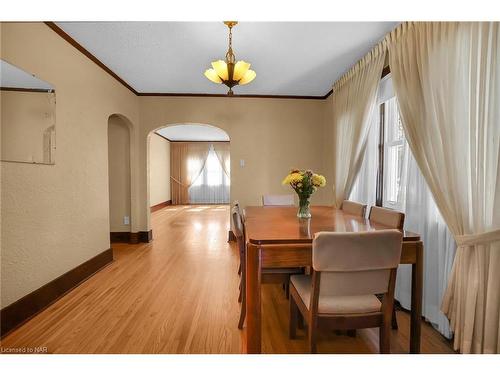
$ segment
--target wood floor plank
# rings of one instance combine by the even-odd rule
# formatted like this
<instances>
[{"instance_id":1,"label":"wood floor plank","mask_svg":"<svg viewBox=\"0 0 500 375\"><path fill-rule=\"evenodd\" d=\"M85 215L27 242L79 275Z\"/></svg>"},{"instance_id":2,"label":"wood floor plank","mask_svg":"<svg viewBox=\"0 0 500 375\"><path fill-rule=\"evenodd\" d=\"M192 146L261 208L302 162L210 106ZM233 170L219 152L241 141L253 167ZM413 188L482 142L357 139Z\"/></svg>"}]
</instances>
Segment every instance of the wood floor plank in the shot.
<instances>
[{"instance_id":1,"label":"wood floor plank","mask_svg":"<svg viewBox=\"0 0 500 375\"><path fill-rule=\"evenodd\" d=\"M47 347L49 353L242 353L245 332L237 329L239 306L237 300L239 280L237 273L238 255L235 244L227 244L229 225L229 206L168 206L151 214L154 240L148 244L113 244L114 262L73 290L35 317L0 341L2 348L27 347ZM288 340L288 304L280 285L263 285L263 352L268 353L306 353L307 347L304 331L299 330L297 340ZM318 351L325 353L378 353L378 331L361 329L356 337L340 336L332 332L324 333L320 336ZM424 323L422 331L422 353L453 353L449 342L429 325ZM392 352L397 353L408 353L409 313L398 312L400 330L392 332Z\"/></svg>"}]
</instances>

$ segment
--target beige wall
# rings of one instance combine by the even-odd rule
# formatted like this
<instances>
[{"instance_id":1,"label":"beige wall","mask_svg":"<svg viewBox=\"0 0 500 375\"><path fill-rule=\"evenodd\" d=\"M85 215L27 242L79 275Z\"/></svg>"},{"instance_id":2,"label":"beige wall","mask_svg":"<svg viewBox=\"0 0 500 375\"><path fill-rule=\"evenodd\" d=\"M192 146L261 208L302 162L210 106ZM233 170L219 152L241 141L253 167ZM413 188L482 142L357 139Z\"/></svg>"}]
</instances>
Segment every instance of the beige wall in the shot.
<instances>
[{"instance_id":1,"label":"beige wall","mask_svg":"<svg viewBox=\"0 0 500 375\"><path fill-rule=\"evenodd\" d=\"M1 118L0 116L2 149L1 160L7 160L46 163L50 161L47 152L44 152L44 143L47 139L46 132L55 125L55 93L38 92L6 91L2 90L0 92Z\"/></svg>"},{"instance_id":2,"label":"beige wall","mask_svg":"<svg viewBox=\"0 0 500 375\"><path fill-rule=\"evenodd\" d=\"M317 100L242 98L146 97L137 97L42 23L8 23L1 26L2 37L1 56L7 61L53 84L57 93L57 159L55 165L35 165L1 162L1 224L1 306L4 307L110 247L109 237L108 142L108 117L118 112L130 128L131 232L150 229L150 206L155 198L149 197L148 138L151 131L164 126L183 123L202 123L220 127L229 134L231 141L231 199L240 201L242 205L260 204L262 193L291 193L290 188L281 185L281 181L290 168L310 168L328 176L328 161L325 157L328 146L326 121L328 102ZM313 203L330 203L331 184L313 196ZM245 166L240 168L240 159L245 160Z\"/></svg>"},{"instance_id":3,"label":"beige wall","mask_svg":"<svg viewBox=\"0 0 500 375\"><path fill-rule=\"evenodd\" d=\"M290 188L281 185L281 181L291 168L310 168L321 173L323 168L324 115L325 103L321 100L236 98L143 97L139 97L140 108L141 140L140 158L141 182L147 182L146 136L153 130L168 125L187 123L197 123L213 125L225 130L229 134L231 145L231 199L240 201L242 205L261 204L261 195L267 193L290 193ZM146 204L142 203L147 200L147 187L145 183L140 186L141 216L139 220L141 224L150 227ZM311 201L314 203L326 203L327 192L323 189L317 192ZM245 160L245 167L240 167L240 159Z\"/></svg>"},{"instance_id":4,"label":"beige wall","mask_svg":"<svg viewBox=\"0 0 500 375\"><path fill-rule=\"evenodd\" d=\"M127 123L117 115L114 115L109 118L108 133L108 162L109 184L109 210L110 232L130 232L131 228L130 224L124 224L124 216L131 217L131 196L130 149L130 131Z\"/></svg>"},{"instance_id":5,"label":"beige wall","mask_svg":"<svg viewBox=\"0 0 500 375\"><path fill-rule=\"evenodd\" d=\"M167 201L171 199L170 182L170 142L164 138L156 134L151 134L149 141L149 195L150 207Z\"/></svg>"},{"instance_id":6,"label":"beige wall","mask_svg":"<svg viewBox=\"0 0 500 375\"><path fill-rule=\"evenodd\" d=\"M120 113L126 116L134 125L138 125L138 104L137 97L64 40L43 23L1 23L1 58L54 85L57 93L56 117L57 121L57 159L55 165L37 165L1 162L1 214L2 218L1 239L1 308L6 306L96 255L109 248L107 133L109 116L114 113ZM132 138L135 143L138 137L134 132Z\"/></svg>"}]
</instances>

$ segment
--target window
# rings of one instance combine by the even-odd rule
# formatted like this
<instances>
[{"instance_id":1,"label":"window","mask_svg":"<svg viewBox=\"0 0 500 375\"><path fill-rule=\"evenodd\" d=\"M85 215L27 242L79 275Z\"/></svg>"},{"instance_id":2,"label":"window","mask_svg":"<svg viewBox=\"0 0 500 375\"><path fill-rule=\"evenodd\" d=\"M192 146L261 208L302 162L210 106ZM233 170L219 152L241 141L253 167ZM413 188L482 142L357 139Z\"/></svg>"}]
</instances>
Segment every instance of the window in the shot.
<instances>
[{"instance_id":1,"label":"window","mask_svg":"<svg viewBox=\"0 0 500 375\"><path fill-rule=\"evenodd\" d=\"M383 130L381 136L383 151L383 175L382 206L401 210L403 207L403 164L407 145L405 138L396 98L392 97L381 105L383 124Z\"/></svg>"},{"instance_id":2,"label":"window","mask_svg":"<svg viewBox=\"0 0 500 375\"><path fill-rule=\"evenodd\" d=\"M230 177L226 175L226 173L222 167L221 162L214 149L213 145L211 145L202 170L188 190L189 198L190 203L201 204L218 204L229 203L229 195ZM192 167L198 170L200 166L197 165ZM202 161L193 161L193 163L198 163ZM229 160L227 160L225 164L229 164Z\"/></svg>"}]
</instances>

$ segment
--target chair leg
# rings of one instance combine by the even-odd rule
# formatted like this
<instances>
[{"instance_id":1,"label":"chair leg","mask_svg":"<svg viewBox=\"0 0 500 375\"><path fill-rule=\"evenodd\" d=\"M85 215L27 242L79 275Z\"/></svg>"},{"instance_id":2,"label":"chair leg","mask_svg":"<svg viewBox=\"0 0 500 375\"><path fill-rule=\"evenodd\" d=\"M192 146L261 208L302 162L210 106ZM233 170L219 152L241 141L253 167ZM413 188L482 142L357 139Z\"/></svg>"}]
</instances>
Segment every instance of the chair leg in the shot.
<instances>
[{"instance_id":1,"label":"chair leg","mask_svg":"<svg viewBox=\"0 0 500 375\"><path fill-rule=\"evenodd\" d=\"M301 315L299 311L295 301L293 297L289 299L290 314L289 329L289 338L291 339L295 339L296 337L296 330L298 322L298 315Z\"/></svg>"},{"instance_id":2,"label":"chair leg","mask_svg":"<svg viewBox=\"0 0 500 375\"><path fill-rule=\"evenodd\" d=\"M317 353L317 334L316 323L314 319L311 319L308 328L308 340L309 350L311 354L313 354Z\"/></svg>"},{"instance_id":3,"label":"chair leg","mask_svg":"<svg viewBox=\"0 0 500 375\"><path fill-rule=\"evenodd\" d=\"M390 326L388 322L384 322L380 328L379 326L379 350L381 354L390 354Z\"/></svg>"},{"instance_id":4,"label":"chair leg","mask_svg":"<svg viewBox=\"0 0 500 375\"><path fill-rule=\"evenodd\" d=\"M301 313L298 314L297 327L300 329L304 329L305 325L304 320L304 318Z\"/></svg>"},{"instance_id":5,"label":"chair leg","mask_svg":"<svg viewBox=\"0 0 500 375\"><path fill-rule=\"evenodd\" d=\"M285 284L285 293L286 299L289 299L290 298L289 285L289 280L288 283Z\"/></svg>"},{"instance_id":6,"label":"chair leg","mask_svg":"<svg viewBox=\"0 0 500 375\"><path fill-rule=\"evenodd\" d=\"M238 275L241 275L241 261L238 268Z\"/></svg>"},{"instance_id":7,"label":"chair leg","mask_svg":"<svg viewBox=\"0 0 500 375\"><path fill-rule=\"evenodd\" d=\"M243 302L242 301L242 295L243 295L242 291L243 287L242 289L242 283L244 282L240 281L239 291L238 302L239 303Z\"/></svg>"},{"instance_id":8,"label":"chair leg","mask_svg":"<svg viewBox=\"0 0 500 375\"><path fill-rule=\"evenodd\" d=\"M242 329L243 327L246 315L246 296L245 285L243 282L241 285L240 296L242 297L241 300L241 305L240 316L238 325L238 329Z\"/></svg>"},{"instance_id":9,"label":"chair leg","mask_svg":"<svg viewBox=\"0 0 500 375\"><path fill-rule=\"evenodd\" d=\"M397 319L396 310L395 306L393 306L392 315L391 323L392 329L397 330L398 330L398 324Z\"/></svg>"},{"instance_id":10,"label":"chair leg","mask_svg":"<svg viewBox=\"0 0 500 375\"><path fill-rule=\"evenodd\" d=\"M243 327L246 315L246 267L244 262L241 263L242 267L242 271L240 283L240 287L241 307L240 316L238 326L239 329L242 329Z\"/></svg>"}]
</instances>

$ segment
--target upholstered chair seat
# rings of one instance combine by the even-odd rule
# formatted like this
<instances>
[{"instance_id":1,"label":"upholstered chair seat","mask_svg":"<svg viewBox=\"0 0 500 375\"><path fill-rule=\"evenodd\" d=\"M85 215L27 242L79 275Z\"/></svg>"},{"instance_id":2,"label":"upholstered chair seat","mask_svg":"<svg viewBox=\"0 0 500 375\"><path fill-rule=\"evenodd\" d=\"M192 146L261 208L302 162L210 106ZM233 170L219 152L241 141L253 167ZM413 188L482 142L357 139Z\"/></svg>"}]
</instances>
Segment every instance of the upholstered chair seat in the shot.
<instances>
[{"instance_id":1,"label":"upholstered chair seat","mask_svg":"<svg viewBox=\"0 0 500 375\"><path fill-rule=\"evenodd\" d=\"M369 295L339 296L323 296L319 299L318 306L318 314L339 315L345 315L366 314L380 312L381 310L381 303L375 295L367 294ZM309 275L291 275L291 281L305 306L310 306L311 291L312 285L312 277Z\"/></svg>"}]
</instances>

